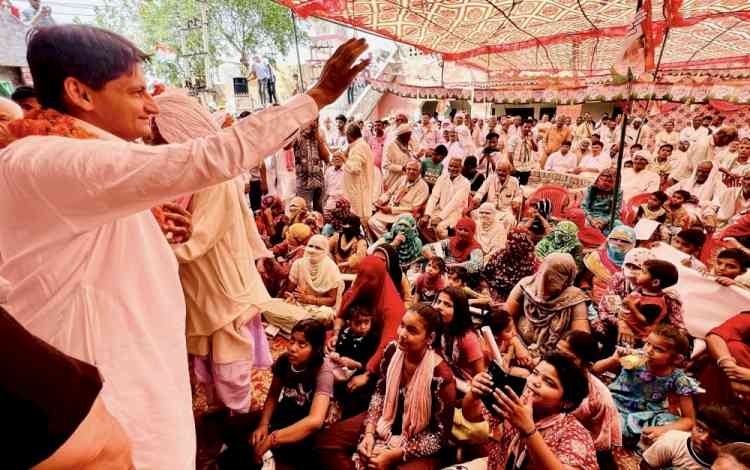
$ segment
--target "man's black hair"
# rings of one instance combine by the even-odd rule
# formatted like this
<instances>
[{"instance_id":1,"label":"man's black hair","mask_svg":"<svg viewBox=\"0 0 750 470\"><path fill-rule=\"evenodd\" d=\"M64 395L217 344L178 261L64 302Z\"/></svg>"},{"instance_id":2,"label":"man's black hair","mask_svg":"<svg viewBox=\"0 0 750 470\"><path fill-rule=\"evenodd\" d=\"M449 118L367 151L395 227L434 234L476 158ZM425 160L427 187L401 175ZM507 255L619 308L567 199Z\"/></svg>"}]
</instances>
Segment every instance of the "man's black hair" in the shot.
<instances>
[{"instance_id":1,"label":"man's black hair","mask_svg":"<svg viewBox=\"0 0 750 470\"><path fill-rule=\"evenodd\" d=\"M28 86L20 86L12 93L11 98L13 101L20 104L22 102L28 99L36 97L33 88Z\"/></svg>"}]
</instances>

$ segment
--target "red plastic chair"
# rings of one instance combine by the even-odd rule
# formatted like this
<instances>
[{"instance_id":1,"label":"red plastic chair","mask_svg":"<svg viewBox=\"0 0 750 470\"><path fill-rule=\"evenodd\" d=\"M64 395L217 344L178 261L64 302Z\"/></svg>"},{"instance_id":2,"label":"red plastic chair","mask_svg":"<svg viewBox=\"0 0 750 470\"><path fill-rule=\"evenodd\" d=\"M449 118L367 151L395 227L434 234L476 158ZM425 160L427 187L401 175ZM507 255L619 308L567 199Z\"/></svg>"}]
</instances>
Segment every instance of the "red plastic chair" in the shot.
<instances>
[{"instance_id":1,"label":"red plastic chair","mask_svg":"<svg viewBox=\"0 0 750 470\"><path fill-rule=\"evenodd\" d=\"M638 206L646 202L650 198L651 193L642 193L634 196L629 199L625 204L621 211L622 222L633 227L635 219L637 215Z\"/></svg>"},{"instance_id":2,"label":"red plastic chair","mask_svg":"<svg viewBox=\"0 0 750 470\"><path fill-rule=\"evenodd\" d=\"M528 198L526 206L528 209L534 203L543 199L548 199L551 204L551 215L556 218L560 218L562 215L564 210L570 206L571 206L571 198L568 189L564 187L555 185L547 185L537 188L534 193Z\"/></svg>"}]
</instances>

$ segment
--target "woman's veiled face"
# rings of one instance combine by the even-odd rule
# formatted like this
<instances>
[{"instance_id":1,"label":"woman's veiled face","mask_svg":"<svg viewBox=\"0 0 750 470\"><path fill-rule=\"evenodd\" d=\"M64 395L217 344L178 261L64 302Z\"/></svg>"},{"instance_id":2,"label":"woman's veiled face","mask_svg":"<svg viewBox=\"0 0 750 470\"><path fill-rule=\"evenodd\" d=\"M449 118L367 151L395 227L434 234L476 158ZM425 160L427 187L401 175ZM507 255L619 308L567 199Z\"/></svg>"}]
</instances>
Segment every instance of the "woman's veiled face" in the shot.
<instances>
[{"instance_id":1,"label":"woman's veiled face","mask_svg":"<svg viewBox=\"0 0 750 470\"><path fill-rule=\"evenodd\" d=\"M555 367L545 361L541 361L534 369L531 374L527 379L525 393L529 398L535 411L544 411L544 415L561 411L564 403L562 402L563 392L563 387Z\"/></svg>"},{"instance_id":2,"label":"woman's veiled face","mask_svg":"<svg viewBox=\"0 0 750 470\"><path fill-rule=\"evenodd\" d=\"M441 292L438 296L436 300L434 305L435 309L439 311L442 317L444 325L448 325L452 322L454 315L454 303L450 295L445 292Z\"/></svg>"},{"instance_id":3,"label":"woman's veiled face","mask_svg":"<svg viewBox=\"0 0 750 470\"><path fill-rule=\"evenodd\" d=\"M542 280L541 293L542 297L547 300L558 297L567 286L568 281L566 276L564 274L549 266L541 271Z\"/></svg>"},{"instance_id":4,"label":"woman's veiled face","mask_svg":"<svg viewBox=\"0 0 750 470\"><path fill-rule=\"evenodd\" d=\"M630 241L621 240L616 238L610 238L607 243L613 251L620 253L625 253L634 246Z\"/></svg>"},{"instance_id":5,"label":"woman's veiled face","mask_svg":"<svg viewBox=\"0 0 750 470\"><path fill-rule=\"evenodd\" d=\"M494 220L494 213L491 208L482 208L480 207L478 215L479 215L479 220L483 227L491 226Z\"/></svg>"},{"instance_id":6,"label":"woman's veiled face","mask_svg":"<svg viewBox=\"0 0 750 470\"><path fill-rule=\"evenodd\" d=\"M425 351L428 347L430 340L425 323L421 316L409 309L402 318L401 323L397 330L397 344L399 349L407 354L413 354Z\"/></svg>"}]
</instances>

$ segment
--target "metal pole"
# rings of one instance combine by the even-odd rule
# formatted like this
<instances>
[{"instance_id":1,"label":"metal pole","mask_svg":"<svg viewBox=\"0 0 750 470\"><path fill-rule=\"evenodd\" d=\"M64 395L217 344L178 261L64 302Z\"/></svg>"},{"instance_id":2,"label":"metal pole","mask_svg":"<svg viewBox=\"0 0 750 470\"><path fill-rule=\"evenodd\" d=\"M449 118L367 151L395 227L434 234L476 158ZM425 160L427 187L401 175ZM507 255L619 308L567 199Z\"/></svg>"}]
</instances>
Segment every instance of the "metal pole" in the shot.
<instances>
[{"instance_id":1,"label":"metal pole","mask_svg":"<svg viewBox=\"0 0 750 470\"><path fill-rule=\"evenodd\" d=\"M296 26L296 16L294 11L290 10L293 27L298 68L299 75L298 80L300 89L300 93L305 93L305 87L303 77L299 47L297 27Z\"/></svg>"},{"instance_id":2,"label":"metal pole","mask_svg":"<svg viewBox=\"0 0 750 470\"><path fill-rule=\"evenodd\" d=\"M609 226L609 230L613 229L617 214L616 215L617 204L621 182L621 177L625 143L626 131L628 120L628 112L630 111L632 100L631 86L632 82L632 73L628 69L628 99L626 107L623 111L623 118L616 168L616 174L614 183L613 196L611 207Z\"/></svg>"}]
</instances>

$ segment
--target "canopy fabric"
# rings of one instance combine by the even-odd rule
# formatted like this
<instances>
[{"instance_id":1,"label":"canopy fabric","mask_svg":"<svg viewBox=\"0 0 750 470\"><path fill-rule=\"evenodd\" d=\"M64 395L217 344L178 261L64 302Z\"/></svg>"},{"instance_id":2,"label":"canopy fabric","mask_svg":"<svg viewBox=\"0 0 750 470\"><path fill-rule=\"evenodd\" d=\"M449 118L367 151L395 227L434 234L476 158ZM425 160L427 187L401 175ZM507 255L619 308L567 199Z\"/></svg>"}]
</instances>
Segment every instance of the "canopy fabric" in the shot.
<instances>
[{"instance_id":1,"label":"canopy fabric","mask_svg":"<svg viewBox=\"0 0 750 470\"><path fill-rule=\"evenodd\" d=\"M278 0L302 16L314 15L354 26L413 46L425 52L438 53L446 60L459 62L486 72L490 81L498 75L525 72L556 74L560 72L585 76L607 73L622 48L622 44L636 10L637 0L450 0L441 1L407 0ZM655 58L659 56L665 33L669 30L661 66L662 70L713 67L720 65L728 67L750 67L750 8L746 0L645 0L644 5L651 4L650 27Z\"/></svg>"}]
</instances>

